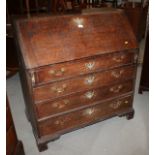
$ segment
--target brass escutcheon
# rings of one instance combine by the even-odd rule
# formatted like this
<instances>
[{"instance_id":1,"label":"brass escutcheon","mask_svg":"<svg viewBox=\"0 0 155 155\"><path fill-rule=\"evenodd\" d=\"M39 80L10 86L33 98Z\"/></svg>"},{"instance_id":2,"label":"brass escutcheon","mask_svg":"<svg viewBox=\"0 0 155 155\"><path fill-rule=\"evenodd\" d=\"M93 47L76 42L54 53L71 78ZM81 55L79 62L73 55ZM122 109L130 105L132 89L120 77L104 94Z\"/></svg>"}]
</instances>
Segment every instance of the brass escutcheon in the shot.
<instances>
[{"instance_id":1,"label":"brass escutcheon","mask_svg":"<svg viewBox=\"0 0 155 155\"><path fill-rule=\"evenodd\" d=\"M86 78L85 81L86 84L90 85L94 82L95 78L95 76L90 76Z\"/></svg>"},{"instance_id":2,"label":"brass escutcheon","mask_svg":"<svg viewBox=\"0 0 155 155\"><path fill-rule=\"evenodd\" d=\"M85 63L85 67L90 70L92 70L94 68L95 64L94 60L93 62L91 62Z\"/></svg>"},{"instance_id":3,"label":"brass escutcheon","mask_svg":"<svg viewBox=\"0 0 155 155\"><path fill-rule=\"evenodd\" d=\"M85 93L85 97L88 99L92 99L95 95L95 92L93 91L89 91Z\"/></svg>"}]
</instances>

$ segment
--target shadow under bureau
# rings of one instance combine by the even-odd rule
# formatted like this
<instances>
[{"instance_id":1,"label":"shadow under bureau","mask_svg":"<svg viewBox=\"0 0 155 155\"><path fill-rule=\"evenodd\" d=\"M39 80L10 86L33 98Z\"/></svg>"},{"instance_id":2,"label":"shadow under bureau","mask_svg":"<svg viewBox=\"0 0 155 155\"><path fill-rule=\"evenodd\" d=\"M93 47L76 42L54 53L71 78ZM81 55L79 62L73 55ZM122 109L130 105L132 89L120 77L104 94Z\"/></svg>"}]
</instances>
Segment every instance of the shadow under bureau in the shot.
<instances>
[{"instance_id":1,"label":"shadow under bureau","mask_svg":"<svg viewBox=\"0 0 155 155\"><path fill-rule=\"evenodd\" d=\"M26 114L32 125L37 144L40 151L47 149L47 143L58 138L63 134L86 126L114 116L125 116L129 119L133 118L134 111L132 107L137 64L138 50L138 46L130 25L123 11L117 10L112 11L98 12L73 15L50 16L38 17L33 17L26 19L19 19L15 21L15 26L17 42L17 46L19 47L19 55L21 79L26 105Z\"/></svg>"}]
</instances>

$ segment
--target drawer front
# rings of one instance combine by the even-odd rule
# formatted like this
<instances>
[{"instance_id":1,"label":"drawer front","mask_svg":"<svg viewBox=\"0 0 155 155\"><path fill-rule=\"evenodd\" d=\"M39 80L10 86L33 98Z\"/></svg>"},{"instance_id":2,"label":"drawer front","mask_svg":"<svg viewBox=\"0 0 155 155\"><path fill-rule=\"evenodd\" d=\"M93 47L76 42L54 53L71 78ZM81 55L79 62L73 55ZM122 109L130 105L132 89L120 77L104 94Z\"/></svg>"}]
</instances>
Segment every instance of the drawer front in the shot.
<instances>
[{"instance_id":1,"label":"drawer front","mask_svg":"<svg viewBox=\"0 0 155 155\"><path fill-rule=\"evenodd\" d=\"M39 128L41 136L49 135L50 134L54 134L58 132L69 131L73 129L75 129L81 126L81 127L95 122L95 121L99 120L112 116L116 114L116 115L120 112L128 110L132 107L132 96L128 96L123 98L117 99L99 104L85 109L70 113L46 120L39 123Z\"/></svg>"},{"instance_id":2,"label":"drawer front","mask_svg":"<svg viewBox=\"0 0 155 155\"><path fill-rule=\"evenodd\" d=\"M51 115L63 112L67 112L69 110L74 109L85 106L91 105L95 103L104 99L113 98L111 97L116 97L119 95L133 91L133 80L129 80L131 81L126 81L112 86L106 87L102 87L95 89L90 90L88 91L80 92L70 96L59 99L55 101L50 102L46 102L35 104L37 113L37 116L39 119L50 116Z\"/></svg>"},{"instance_id":3,"label":"drawer front","mask_svg":"<svg viewBox=\"0 0 155 155\"><path fill-rule=\"evenodd\" d=\"M6 134L6 146L7 150L5 151L7 151L7 155L13 155L17 144L17 140L15 132L13 126L11 126Z\"/></svg>"},{"instance_id":4,"label":"drawer front","mask_svg":"<svg viewBox=\"0 0 155 155\"><path fill-rule=\"evenodd\" d=\"M136 53L131 50L132 51L126 52L122 52L111 54L106 54L103 56L96 56L96 57L78 61L70 62L63 63L50 66L39 69L35 72L34 71L34 76L33 81L36 83L34 84L39 84L48 82L61 79L65 79L66 78L84 74L93 72L99 70L103 69L104 70L109 68L121 66L127 64L132 64L136 62L137 57L137 53ZM35 81L34 79L35 77Z\"/></svg>"},{"instance_id":5,"label":"drawer front","mask_svg":"<svg viewBox=\"0 0 155 155\"><path fill-rule=\"evenodd\" d=\"M113 84L118 82L124 80L130 79L135 77L135 73L136 69L135 66L131 66L129 67L121 67L117 69L108 71L95 73L82 76L75 78L57 82L50 84L38 87L33 88L35 102L43 101L52 99L64 96L68 94L70 94L74 92L78 92L90 89L99 87Z\"/></svg>"}]
</instances>

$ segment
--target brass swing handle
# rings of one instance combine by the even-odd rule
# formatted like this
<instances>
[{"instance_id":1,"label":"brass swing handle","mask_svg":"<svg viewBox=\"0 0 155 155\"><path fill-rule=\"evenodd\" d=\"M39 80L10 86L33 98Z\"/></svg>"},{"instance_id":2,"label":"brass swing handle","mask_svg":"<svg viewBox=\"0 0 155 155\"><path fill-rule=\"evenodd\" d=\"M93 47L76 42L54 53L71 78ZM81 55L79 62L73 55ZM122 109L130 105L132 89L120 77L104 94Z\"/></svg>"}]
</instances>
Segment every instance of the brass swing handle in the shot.
<instances>
[{"instance_id":1,"label":"brass swing handle","mask_svg":"<svg viewBox=\"0 0 155 155\"><path fill-rule=\"evenodd\" d=\"M65 84L63 84L62 87L52 87L51 90L57 93L61 93L64 92L67 87L67 85Z\"/></svg>"},{"instance_id":2,"label":"brass swing handle","mask_svg":"<svg viewBox=\"0 0 155 155\"><path fill-rule=\"evenodd\" d=\"M70 102L68 99L66 99L61 102L56 102L53 104L52 105L53 108L61 109L66 107Z\"/></svg>"},{"instance_id":3,"label":"brass swing handle","mask_svg":"<svg viewBox=\"0 0 155 155\"><path fill-rule=\"evenodd\" d=\"M94 115L96 110L94 109L96 108L90 108L86 109L84 112L83 110L83 115L86 116L93 116Z\"/></svg>"},{"instance_id":4,"label":"brass swing handle","mask_svg":"<svg viewBox=\"0 0 155 155\"><path fill-rule=\"evenodd\" d=\"M121 71L112 71L111 74L113 77L118 78L123 74L124 70L119 70Z\"/></svg>"},{"instance_id":5,"label":"brass swing handle","mask_svg":"<svg viewBox=\"0 0 155 155\"><path fill-rule=\"evenodd\" d=\"M94 118L95 120L95 114L97 117L96 113L97 114L102 110L100 108L92 107L91 108L87 108L87 109L83 111L83 116L90 117Z\"/></svg>"},{"instance_id":6,"label":"brass swing handle","mask_svg":"<svg viewBox=\"0 0 155 155\"><path fill-rule=\"evenodd\" d=\"M122 101L119 100L114 103L111 103L110 106L112 109L117 109L118 108L123 104L128 104L130 102L128 100Z\"/></svg>"},{"instance_id":7,"label":"brass swing handle","mask_svg":"<svg viewBox=\"0 0 155 155\"><path fill-rule=\"evenodd\" d=\"M65 68L62 67L61 69L57 71L53 70L51 70L50 69L49 74L51 74L55 76L62 76L65 72L66 71Z\"/></svg>"},{"instance_id":8,"label":"brass swing handle","mask_svg":"<svg viewBox=\"0 0 155 155\"><path fill-rule=\"evenodd\" d=\"M70 118L69 117L65 117L61 119L57 119L54 123L55 125L62 126L66 125L66 122L67 124L70 120Z\"/></svg>"},{"instance_id":9,"label":"brass swing handle","mask_svg":"<svg viewBox=\"0 0 155 155\"><path fill-rule=\"evenodd\" d=\"M88 99L92 99L95 95L95 92L93 91L89 91L85 93L85 97Z\"/></svg>"},{"instance_id":10,"label":"brass swing handle","mask_svg":"<svg viewBox=\"0 0 155 155\"><path fill-rule=\"evenodd\" d=\"M112 59L116 62L122 62L124 60L125 56L123 55L119 57L113 57Z\"/></svg>"},{"instance_id":11,"label":"brass swing handle","mask_svg":"<svg viewBox=\"0 0 155 155\"><path fill-rule=\"evenodd\" d=\"M110 91L116 93L120 92L120 90L124 87L121 85L119 85L115 87L112 87L111 86Z\"/></svg>"}]
</instances>

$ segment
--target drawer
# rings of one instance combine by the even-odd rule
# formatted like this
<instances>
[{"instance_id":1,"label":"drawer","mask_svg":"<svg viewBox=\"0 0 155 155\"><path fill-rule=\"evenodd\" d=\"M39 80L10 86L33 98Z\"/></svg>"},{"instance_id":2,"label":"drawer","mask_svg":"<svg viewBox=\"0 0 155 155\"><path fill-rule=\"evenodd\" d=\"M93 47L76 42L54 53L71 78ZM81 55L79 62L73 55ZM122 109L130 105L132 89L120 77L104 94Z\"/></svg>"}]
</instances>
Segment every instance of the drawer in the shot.
<instances>
[{"instance_id":1,"label":"drawer","mask_svg":"<svg viewBox=\"0 0 155 155\"><path fill-rule=\"evenodd\" d=\"M64 132L91 124L99 120L116 115L120 112L124 112L128 110L132 107L132 101L133 97L131 96L127 96L122 98L121 98L102 103L94 106L77 111L73 112L63 115L53 118L43 121L39 122L39 128L41 136L43 136L51 134L55 134L58 132Z\"/></svg>"},{"instance_id":2,"label":"drawer","mask_svg":"<svg viewBox=\"0 0 155 155\"><path fill-rule=\"evenodd\" d=\"M74 61L52 65L51 66L43 67L35 71L34 74L33 80L34 84L40 84L52 81L63 79L80 75L93 72L99 70L104 70L110 68L121 66L127 64L132 64L136 62L137 58L137 52L133 51L135 50L131 50L129 51L125 51L117 53L110 54L106 54L101 56L97 56L92 58L77 60L79 61Z\"/></svg>"},{"instance_id":3,"label":"drawer","mask_svg":"<svg viewBox=\"0 0 155 155\"><path fill-rule=\"evenodd\" d=\"M113 84L123 80L131 79L135 77L135 73L136 69L135 66L130 66L126 67L122 67L112 70L102 72L94 73L82 76L80 76L76 78L69 79L62 81L57 82L33 88L35 102L37 102L49 100L64 96L68 94L70 94L74 92L78 92L90 89Z\"/></svg>"},{"instance_id":4,"label":"drawer","mask_svg":"<svg viewBox=\"0 0 155 155\"><path fill-rule=\"evenodd\" d=\"M17 144L17 140L14 128L15 127L11 126L6 134L6 146L7 150L5 151L7 151L7 155L13 155Z\"/></svg>"},{"instance_id":5,"label":"drawer","mask_svg":"<svg viewBox=\"0 0 155 155\"><path fill-rule=\"evenodd\" d=\"M132 80L128 81L126 81L118 84L106 87L102 87L95 89L94 89L87 91L80 92L73 95L62 98L59 99L55 101L39 103L35 104L37 115L37 116L39 119L50 116L54 114L56 114L66 112L70 110L87 106L91 105L104 99L108 99L114 97L118 97L116 96L121 95L133 91L133 87L134 81Z\"/></svg>"}]
</instances>

